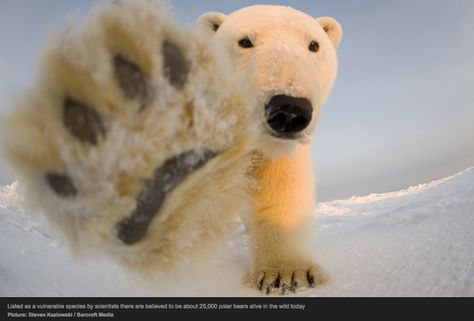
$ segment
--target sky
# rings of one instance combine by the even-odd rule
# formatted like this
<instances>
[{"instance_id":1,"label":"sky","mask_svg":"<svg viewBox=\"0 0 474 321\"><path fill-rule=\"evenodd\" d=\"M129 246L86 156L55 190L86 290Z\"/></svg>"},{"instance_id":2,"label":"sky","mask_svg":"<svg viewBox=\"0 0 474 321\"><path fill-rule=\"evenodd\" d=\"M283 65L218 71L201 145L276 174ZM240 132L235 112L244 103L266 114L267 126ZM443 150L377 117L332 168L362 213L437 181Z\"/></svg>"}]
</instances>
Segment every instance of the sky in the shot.
<instances>
[{"instance_id":1,"label":"sky","mask_svg":"<svg viewBox=\"0 0 474 321\"><path fill-rule=\"evenodd\" d=\"M333 90L323 110L315 135L313 154L318 183L318 199L323 201L371 193L393 191L412 185L437 179L474 165L474 4L472 0L443 1L421 0L380 0L255 1L243 0L229 1L207 0L200 1L168 0L168 4L174 16L184 24L191 25L198 16L207 11L220 11L226 13L249 5L266 3L287 5L313 16L332 16L340 22L345 32L339 50L339 73ZM0 111L7 111L11 106L11 99L32 84L43 45L49 33L65 28L71 18L86 13L91 6L101 1L83 0L0 0ZM15 177L4 160L0 159L0 184L10 183Z\"/></svg>"}]
</instances>

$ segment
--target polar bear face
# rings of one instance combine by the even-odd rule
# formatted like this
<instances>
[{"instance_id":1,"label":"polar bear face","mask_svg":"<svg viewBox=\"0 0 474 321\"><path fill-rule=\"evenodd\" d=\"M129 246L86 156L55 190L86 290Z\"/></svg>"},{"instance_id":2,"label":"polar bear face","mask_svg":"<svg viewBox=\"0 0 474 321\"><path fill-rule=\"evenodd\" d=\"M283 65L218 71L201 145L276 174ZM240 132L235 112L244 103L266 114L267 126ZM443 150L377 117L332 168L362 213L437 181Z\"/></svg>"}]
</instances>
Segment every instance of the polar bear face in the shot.
<instances>
[{"instance_id":1,"label":"polar bear face","mask_svg":"<svg viewBox=\"0 0 474 321\"><path fill-rule=\"evenodd\" d=\"M262 142L259 146L270 155L287 153L295 148L298 143L307 143L317 123L321 107L329 93L336 77L337 67L337 58L335 49L341 40L342 30L338 22L332 18L326 17L315 18L288 7L259 5L244 8L227 15L215 12L206 13L198 19L199 24L212 35L216 43L229 55L235 71L242 76L255 98L255 116L261 124Z\"/></svg>"}]
</instances>

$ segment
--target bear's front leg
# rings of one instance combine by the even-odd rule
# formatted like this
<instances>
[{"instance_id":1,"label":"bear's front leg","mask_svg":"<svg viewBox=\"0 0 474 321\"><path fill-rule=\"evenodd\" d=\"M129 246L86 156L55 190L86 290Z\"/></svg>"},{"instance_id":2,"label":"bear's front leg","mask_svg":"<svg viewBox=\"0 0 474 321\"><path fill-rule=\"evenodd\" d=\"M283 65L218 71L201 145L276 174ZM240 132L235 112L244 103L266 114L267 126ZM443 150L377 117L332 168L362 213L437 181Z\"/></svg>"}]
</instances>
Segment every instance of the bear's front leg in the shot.
<instances>
[{"instance_id":1,"label":"bear's front leg","mask_svg":"<svg viewBox=\"0 0 474 321\"><path fill-rule=\"evenodd\" d=\"M294 292L299 288L312 287L322 282L325 278L322 270L314 261L311 249L312 239L312 217L315 205L315 182L311 159L311 149L310 145L299 146L292 156L275 159L265 159L251 172L256 181L256 188L253 194L253 212L249 220L249 230L253 259L253 265L249 280L252 285L267 293L278 291L283 294L289 290Z\"/></svg>"},{"instance_id":2,"label":"bear's front leg","mask_svg":"<svg viewBox=\"0 0 474 321\"><path fill-rule=\"evenodd\" d=\"M53 231L59 233L76 254L109 255L123 266L135 270L151 284L161 272L171 272L183 262L196 258L233 226L233 218L246 204L246 180L242 179L248 168L247 149L251 144L252 131L246 99L240 90L241 83L228 68L226 59L205 36L176 24L159 1L122 0L95 7L82 24L72 26L52 38L42 59L39 75L31 90L25 91L8 117L0 117L0 148L5 147L6 156L16 168L26 199L34 213L43 213Z\"/></svg>"}]
</instances>

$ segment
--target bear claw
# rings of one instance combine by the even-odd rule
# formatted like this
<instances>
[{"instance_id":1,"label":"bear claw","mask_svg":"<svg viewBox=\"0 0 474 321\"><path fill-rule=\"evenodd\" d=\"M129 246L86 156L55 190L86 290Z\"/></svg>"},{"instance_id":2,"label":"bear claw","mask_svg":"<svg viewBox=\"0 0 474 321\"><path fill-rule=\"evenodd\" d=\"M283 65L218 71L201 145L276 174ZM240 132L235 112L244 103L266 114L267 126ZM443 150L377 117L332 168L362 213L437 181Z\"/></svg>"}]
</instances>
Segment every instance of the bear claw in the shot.
<instances>
[{"instance_id":1,"label":"bear claw","mask_svg":"<svg viewBox=\"0 0 474 321\"><path fill-rule=\"evenodd\" d=\"M294 293L298 290L304 288L311 288L321 283L326 279L321 269L317 267L312 267L308 269L284 269L278 270L274 269L270 269L262 271L255 284L257 289L267 294L278 291L282 294L286 294L288 290Z\"/></svg>"}]
</instances>

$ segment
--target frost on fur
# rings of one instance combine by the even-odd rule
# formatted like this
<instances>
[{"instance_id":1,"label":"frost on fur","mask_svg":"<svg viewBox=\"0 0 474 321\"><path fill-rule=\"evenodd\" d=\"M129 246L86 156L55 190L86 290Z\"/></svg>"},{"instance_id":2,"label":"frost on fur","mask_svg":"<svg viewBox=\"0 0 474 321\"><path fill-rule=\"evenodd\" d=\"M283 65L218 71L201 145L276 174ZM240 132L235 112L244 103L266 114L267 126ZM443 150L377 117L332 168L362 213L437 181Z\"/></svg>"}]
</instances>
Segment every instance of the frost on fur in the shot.
<instances>
[{"instance_id":1,"label":"frost on fur","mask_svg":"<svg viewBox=\"0 0 474 321\"><path fill-rule=\"evenodd\" d=\"M18 100L16 111L5 120L5 142L7 155L16 168L27 191L26 196L33 205L42 209L50 224L63 235L70 245L79 253L110 255L129 266L143 271L172 268L178 259L190 256L230 228L233 215L246 206L245 174L248 164L247 154L253 129L248 120L247 102L240 82L231 77L224 57L219 56L205 36L176 25L157 1L122 1L94 9L82 25L67 30L50 43L42 60L42 69L34 87Z\"/></svg>"}]
</instances>

